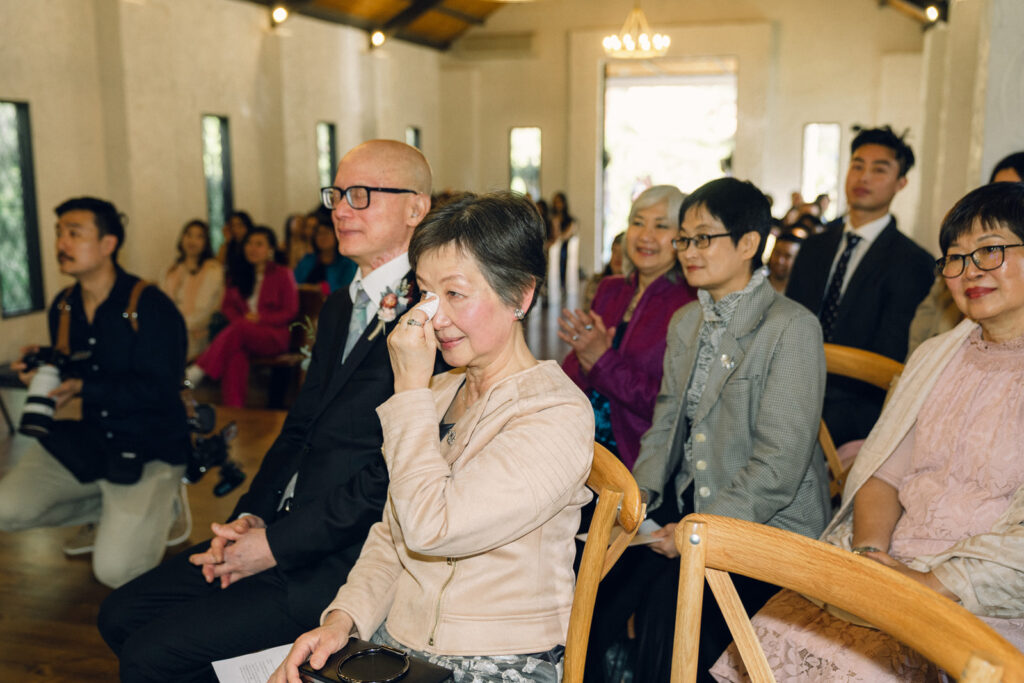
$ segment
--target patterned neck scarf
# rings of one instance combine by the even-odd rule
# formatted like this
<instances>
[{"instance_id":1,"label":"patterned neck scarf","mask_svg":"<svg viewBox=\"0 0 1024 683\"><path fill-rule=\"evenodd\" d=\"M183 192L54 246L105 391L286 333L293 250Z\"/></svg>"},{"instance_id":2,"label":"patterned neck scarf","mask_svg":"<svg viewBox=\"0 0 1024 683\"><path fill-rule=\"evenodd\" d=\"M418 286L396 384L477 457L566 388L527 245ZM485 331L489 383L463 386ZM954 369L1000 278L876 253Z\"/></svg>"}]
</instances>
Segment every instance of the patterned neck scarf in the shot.
<instances>
[{"instance_id":1,"label":"patterned neck scarf","mask_svg":"<svg viewBox=\"0 0 1024 683\"><path fill-rule=\"evenodd\" d=\"M693 419L706 385L712 361L715 356L722 337L742 300L765 281L765 269L761 268L753 273L749 282L743 289L726 295L716 303L705 289L698 290L698 299L704 315L698 338L699 346L694 370L686 396L686 415L689 420Z\"/></svg>"}]
</instances>

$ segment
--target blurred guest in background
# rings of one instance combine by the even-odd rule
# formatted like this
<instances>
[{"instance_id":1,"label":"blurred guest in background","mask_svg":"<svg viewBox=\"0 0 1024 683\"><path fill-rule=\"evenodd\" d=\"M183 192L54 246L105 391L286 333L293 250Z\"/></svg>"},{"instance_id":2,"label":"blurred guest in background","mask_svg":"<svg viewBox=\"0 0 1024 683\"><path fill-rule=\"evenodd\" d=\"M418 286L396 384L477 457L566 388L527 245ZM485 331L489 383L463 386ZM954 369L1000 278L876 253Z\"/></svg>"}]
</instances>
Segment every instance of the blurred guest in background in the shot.
<instances>
[{"instance_id":1,"label":"blurred guest in background","mask_svg":"<svg viewBox=\"0 0 1024 683\"><path fill-rule=\"evenodd\" d=\"M160 287L175 303L185 320L188 333L188 359L193 359L206 349L210 339L209 331L211 316L219 309L224 290L224 271L222 265L213 255L208 224L197 219L186 224L177 245L178 257L161 282Z\"/></svg>"},{"instance_id":2,"label":"blurred guest in background","mask_svg":"<svg viewBox=\"0 0 1024 683\"><path fill-rule=\"evenodd\" d=\"M314 251L303 257L294 270L296 282L300 285L321 285L326 294L333 292L349 284L356 273L356 263L339 253L338 244L329 210L321 209L316 212L317 222L313 237Z\"/></svg>"},{"instance_id":3,"label":"blurred guest in background","mask_svg":"<svg viewBox=\"0 0 1024 683\"><path fill-rule=\"evenodd\" d=\"M244 407L247 392L250 358L254 356L272 356L288 350L289 326L298 313L298 296L295 281L291 270L274 262L277 244L273 230L260 226L249 232L243 242L245 261L239 267L224 296L222 312L230 323L214 339L207 350L186 370L186 377L194 386L206 375L221 382L222 404L235 407Z\"/></svg>"},{"instance_id":4,"label":"blurred guest in background","mask_svg":"<svg viewBox=\"0 0 1024 683\"><path fill-rule=\"evenodd\" d=\"M242 246L245 237L254 227L253 221L246 211L233 211L228 216L222 228L223 240L216 257L223 265L225 269L226 282L230 284L236 270L244 267L245 258Z\"/></svg>"},{"instance_id":5,"label":"blurred guest in background","mask_svg":"<svg viewBox=\"0 0 1024 683\"><path fill-rule=\"evenodd\" d=\"M622 232L616 235L612 241L609 261L600 273L596 273L588 279L584 292L582 307L583 311L590 311L595 296L600 283L605 277L624 274L624 265L623 244L626 233Z\"/></svg>"},{"instance_id":6,"label":"blurred guest in background","mask_svg":"<svg viewBox=\"0 0 1024 683\"><path fill-rule=\"evenodd\" d=\"M302 259L313 251L310 238L307 234L305 226L306 216L299 214L291 214L286 220L284 227L285 242L284 249L289 267L294 269Z\"/></svg>"},{"instance_id":7,"label":"blurred guest in background","mask_svg":"<svg viewBox=\"0 0 1024 683\"><path fill-rule=\"evenodd\" d=\"M773 288L780 293L784 293L789 279L792 266L802 242L802 238L790 232L779 235L776 239L768 264L768 279Z\"/></svg>"}]
</instances>

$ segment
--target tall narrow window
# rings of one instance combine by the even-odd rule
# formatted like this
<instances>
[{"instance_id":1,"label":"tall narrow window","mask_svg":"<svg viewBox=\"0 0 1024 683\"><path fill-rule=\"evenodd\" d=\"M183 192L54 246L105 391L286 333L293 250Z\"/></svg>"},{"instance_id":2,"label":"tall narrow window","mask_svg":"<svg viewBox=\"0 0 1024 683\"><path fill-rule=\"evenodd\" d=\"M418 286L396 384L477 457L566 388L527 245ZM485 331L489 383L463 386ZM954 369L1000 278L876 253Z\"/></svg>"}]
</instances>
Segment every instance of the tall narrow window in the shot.
<instances>
[{"instance_id":1,"label":"tall narrow window","mask_svg":"<svg viewBox=\"0 0 1024 683\"><path fill-rule=\"evenodd\" d=\"M320 187L326 187L332 185L337 164L336 139L336 124L325 122L319 122L316 126L317 156L317 163Z\"/></svg>"},{"instance_id":2,"label":"tall narrow window","mask_svg":"<svg viewBox=\"0 0 1024 683\"><path fill-rule=\"evenodd\" d=\"M203 166L206 187L208 219L211 233L211 243L216 252L223 240L222 228L233 207L230 154L229 126L227 117L205 114L202 118L202 134Z\"/></svg>"},{"instance_id":3,"label":"tall narrow window","mask_svg":"<svg viewBox=\"0 0 1024 683\"><path fill-rule=\"evenodd\" d=\"M421 129L416 126L407 126L405 134L406 144L421 149Z\"/></svg>"},{"instance_id":4,"label":"tall narrow window","mask_svg":"<svg viewBox=\"0 0 1024 683\"><path fill-rule=\"evenodd\" d=\"M812 202L817 197L824 194L829 197L829 206L823 218L834 219L837 213L840 169L839 165L841 129L839 123L809 123L804 126L803 135L803 148L801 194L805 201Z\"/></svg>"},{"instance_id":5,"label":"tall narrow window","mask_svg":"<svg viewBox=\"0 0 1024 683\"><path fill-rule=\"evenodd\" d=\"M528 195L536 200L541 197L540 176L542 147L541 142L541 129L537 127L517 127L511 129L509 161L510 167L510 190Z\"/></svg>"},{"instance_id":6,"label":"tall narrow window","mask_svg":"<svg viewBox=\"0 0 1024 683\"><path fill-rule=\"evenodd\" d=\"M43 309L44 304L39 249L38 227L28 103L0 102L0 309L4 318Z\"/></svg>"}]
</instances>

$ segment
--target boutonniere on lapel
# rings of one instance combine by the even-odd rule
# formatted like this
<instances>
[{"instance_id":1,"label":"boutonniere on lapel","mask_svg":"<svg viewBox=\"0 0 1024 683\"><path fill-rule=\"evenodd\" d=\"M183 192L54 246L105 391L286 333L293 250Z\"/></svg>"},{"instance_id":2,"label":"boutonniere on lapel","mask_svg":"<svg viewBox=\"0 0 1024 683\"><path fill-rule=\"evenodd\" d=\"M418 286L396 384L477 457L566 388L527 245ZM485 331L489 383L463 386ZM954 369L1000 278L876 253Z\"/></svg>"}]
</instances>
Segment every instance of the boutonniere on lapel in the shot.
<instances>
[{"instance_id":1,"label":"boutonniere on lapel","mask_svg":"<svg viewBox=\"0 0 1024 683\"><path fill-rule=\"evenodd\" d=\"M367 340L373 340L382 332L386 324L393 321L407 309L409 302L409 296L410 284L407 279L403 278L396 291L389 287L384 290L377 313L377 325L370 334Z\"/></svg>"}]
</instances>

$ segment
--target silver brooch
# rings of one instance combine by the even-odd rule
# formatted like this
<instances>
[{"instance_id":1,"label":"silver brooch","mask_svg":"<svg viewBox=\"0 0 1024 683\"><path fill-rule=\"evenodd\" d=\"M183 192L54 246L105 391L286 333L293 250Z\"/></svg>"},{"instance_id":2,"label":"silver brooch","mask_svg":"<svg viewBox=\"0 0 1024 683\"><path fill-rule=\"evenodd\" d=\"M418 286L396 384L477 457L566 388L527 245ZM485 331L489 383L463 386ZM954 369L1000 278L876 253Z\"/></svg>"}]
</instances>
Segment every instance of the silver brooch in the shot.
<instances>
[{"instance_id":1,"label":"silver brooch","mask_svg":"<svg viewBox=\"0 0 1024 683\"><path fill-rule=\"evenodd\" d=\"M446 436L446 441L449 446L455 443L456 435L454 429L451 429Z\"/></svg>"},{"instance_id":2,"label":"silver brooch","mask_svg":"<svg viewBox=\"0 0 1024 683\"><path fill-rule=\"evenodd\" d=\"M721 363L723 368L730 370L734 368L735 364L728 355L722 354L720 358Z\"/></svg>"}]
</instances>

